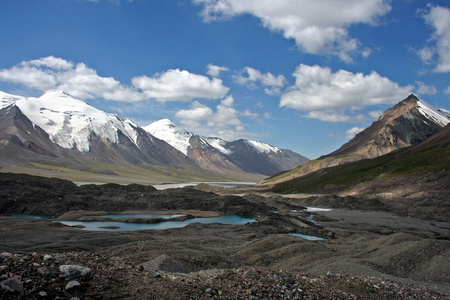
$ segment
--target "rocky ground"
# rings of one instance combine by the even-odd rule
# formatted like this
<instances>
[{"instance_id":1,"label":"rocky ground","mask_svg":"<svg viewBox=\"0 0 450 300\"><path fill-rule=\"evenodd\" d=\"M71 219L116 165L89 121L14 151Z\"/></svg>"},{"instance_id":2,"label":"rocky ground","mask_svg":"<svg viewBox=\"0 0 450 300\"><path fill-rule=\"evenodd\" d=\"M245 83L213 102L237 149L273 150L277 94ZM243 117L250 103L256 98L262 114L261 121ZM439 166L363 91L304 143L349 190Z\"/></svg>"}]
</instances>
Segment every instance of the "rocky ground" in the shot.
<instances>
[{"instance_id":1,"label":"rocky ground","mask_svg":"<svg viewBox=\"0 0 450 300\"><path fill-rule=\"evenodd\" d=\"M1 177L0 204L0 274L0 299L270 299L450 299L450 258L450 221L423 219L395 214L386 210L374 210L370 203L350 209L343 207L327 211L307 212L304 205L327 203L317 200L346 203L345 198L334 195L274 195L262 188L254 189L223 190L204 185L196 187L162 191L156 191L150 187L109 185L100 187L90 186L79 188L67 182L29 177ZM64 218L92 218L105 212L132 211L175 213L182 211L201 216L220 214L252 214L259 222L243 225L191 224L184 228L127 232L91 232L65 226L51 220L8 217L12 213L27 213L48 212ZM291 232L309 234L333 238L317 241L310 241L287 234Z\"/></svg>"}]
</instances>

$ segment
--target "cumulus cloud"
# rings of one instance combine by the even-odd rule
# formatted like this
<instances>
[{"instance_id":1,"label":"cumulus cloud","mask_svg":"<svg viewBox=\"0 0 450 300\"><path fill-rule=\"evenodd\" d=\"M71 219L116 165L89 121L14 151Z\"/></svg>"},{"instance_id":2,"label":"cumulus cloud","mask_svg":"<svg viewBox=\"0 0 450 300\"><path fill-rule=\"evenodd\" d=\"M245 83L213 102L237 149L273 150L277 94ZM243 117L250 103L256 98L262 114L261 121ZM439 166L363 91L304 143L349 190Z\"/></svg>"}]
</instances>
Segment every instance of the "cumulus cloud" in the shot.
<instances>
[{"instance_id":1,"label":"cumulus cloud","mask_svg":"<svg viewBox=\"0 0 450 300\"><path fill-rule=\"evenodd\" d=\"M435 86L433 85L427 85L424 83L420 81L418 81L416 82L417 88L417 90L416 88L418 94L422 94L433 95L437 93L437 90Z\"/></svg>"},{"instance_id":2,"label":"cumulus cloud","mask_svg":"<svg viewBox=\"0 0 450 300\"><path fill-rule=\"evenodd\" d=\"M224 86L221 79L213 78L212 80L205 76L191 73L185 70L172 69L163 73L157 74L153 77L142 76L133 78L132 80L133 86L140 90L146 98L155 99L161 102L178 100L179 101L189 101L195 98L220 99L228 93L229 88Z\"/></svg>"},{"instance_id":3,"label":"cumulus cloud","mask_svg":"<svg viewBox=\"0 0 450 300\"><path fill-rule=\"evenodd\" d=\"M243 116L251 118L256 118L260 116L256 113L251 112L250 110L246 109L242 114Z\"/></svg>"},{"instance_id":4,"label":"cumulus cloud","mask_svg":"<svg viewBox=\"0 0 450 300\"><path fill-rule=\"evenodd\" d=\"M380 76L376 71L366 75L362 73L354 73L344 70L340 70L334 73L329 67L312 66L301 64L297 68L293 75L296 79L295 85L289 88L287 92L282 95L279 103L280 107L286 107L302 111L309 112L308 117L315 118L325 121L343 122L356 119L354 117L345 116L341 111L355 111L368 106L384 104L393 104L404 98L410 93L413 88L412 86L407 86L403 87L385 77ZM361 116L356 116L357 119L361 119Z\"/></svg>"},{"instance_id":5,"label":"cumulus cloud","mask_svg":"<svg viewBox=\"0 0 450 300\"><path fill-rule=\"evenodd\" d=\"M376 110L368 112L368 114L371 118L376 119L378 119L383 113L383 111L379 110Z\"/></svg>"},{"instance_id":6,"label":"cumulus cloud","mask_svg":"<svg viewBox=\"0 0 450 300\"><path fill-rule=\"evenodd\" d=\"M239 118L239 112L234 107L234 98L230 95L223 99L220 104L216 106L216 110L215 112L209 107L196 101L191 103L189 109L179 110L174 116L179 119L182 124L190 128L208 128L209 132L205 134L214 135L216 135L225 139L225 134L227 138L233 135L236 131L240 131L244 130L245 126ZM212 131L216 132L214 134L210 132Z\"/></svg>"},{"instance_id":7,"label":"cumulus cloud","mask_svg":"<svg viewBox=\"0 0 450 300\"><path fill-rule=\"evenodd\" d=\"M97 74L97 71L80 62L76 64L60 58L51 56L29 61L24 61L9 69L0 69L0 81L4 81L16 83L44 92L51 90L60 90L65 91L82 100L100 98L116 101L130 102L154 99L161 102L170 101L189 101L196 98L219 99L225 96L230 88L223 86L221 79L210 79L205 76L191 73L187 71L176 69L157 74L153 77L141 76L132 78L132 86L125 85L111 77L103 77Z\"/></svg>"},{"instance_id":8,"label":"cumulus cloud","mask_svg":"<svg viewBox=\"0 0 450 300\"><path fill-rule=\"evenodd\" d=\"M355 135L364 130L364 128L354 127L346 131L346 137L350 139L354 137Z\"/></svg>"},{"instance_id":9,"label":"cumulus cloud","mask_svg":"<svg viewBox=\"0 0 450 300\"><path fill-rule=\"evenodd\" d=\"M444 90L444 92L445 94L450 95L450 86L448 87Z\"/></svg>"},{"instance_id":10,"label":"cumulus cloud","mask_svg":"<svg viewBox=\"0 0 450 300\"><path fill-rule=\"evenodd\" d=\"M260 72L260 71L250 67L246 67L240 72L242 73L233 77L235 81L241 85L245 85L255 89L259 85L263 86L266 93L271 95L279 93L281 87L285 85L286 81L285 76L281 75L276 76L269 72L264 74Z\"/></svg>"},{"instance_id":11,"label":"cumulus cloud","mask_svg":"<svg viewBox=\"0 0 450 300\"><path fill-rule=\"evenodd\" d=\"M208 69L207 74L211 76L212 77L219 77L221 72L228 71L229 71L229 68L223 66L219 66L211 64L208 64L207 69Z\"/></svg>"},{"instance_id":12,"label":"cumulus cloud","mask_svg":"<svg viewBox=\"0 0 450 300\"><path fill-rule=\"evenodd\" d=\"M260 19L264 27L281 34L288 39L294 39L299 48L308 53L317 54L336 55L346 62L352 61L350 54L358 50L360 42L349 35L347 28L355 24L363 24L376 25L381 17L390 12L391 8L388 0L367 0L363 1L353 0L317 0L313 1L307 0L285 1L257 0L193 0L193 2L203 6L201 14L205 22L229 18L241 14L250 14Z\"/></svg>"},{"instance_id":13,"label":"cumulus cloud","mask_svg":"<svg viewBox=\"0 0 450 300\"><path fill-rule=\"evenodd\" d=\"M433 33L430 40L430 45L426 45L425 47L418 51L419 57L426 63L431 63L436 58L436 65L434 69L435 72L442 73L450 72L450 9L436 5L429 4L423 16L425 23L433 29Z\"/></svg>"}]
</instances>

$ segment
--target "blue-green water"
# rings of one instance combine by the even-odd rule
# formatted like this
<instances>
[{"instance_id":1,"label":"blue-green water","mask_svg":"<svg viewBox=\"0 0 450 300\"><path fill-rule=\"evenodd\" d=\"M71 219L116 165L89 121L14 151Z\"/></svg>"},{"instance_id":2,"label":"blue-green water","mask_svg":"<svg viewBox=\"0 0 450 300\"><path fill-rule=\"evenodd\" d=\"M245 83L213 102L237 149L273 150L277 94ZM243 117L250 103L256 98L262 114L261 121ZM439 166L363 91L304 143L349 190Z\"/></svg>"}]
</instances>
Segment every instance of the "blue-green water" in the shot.
<instances>
[{"instance_id":1,"label":"blue-green water","mask_svg":"<svg viewBox=\"0 0 450 300\"><path fill-rule=\"evenodd\" d=\"M184 216L186 215L180 214L167 215L161 214L119 214L115 215L111 214L112 215L102 215L102 217L115 218L144 218L142 219L149 218L161 218L168 219Z\"/></svg>"},{"instance_id":2,"label":"blue-green water","mask_svg":"<svg viewBox=\"0 0 450 300\"><path fill-rule=\"evenodd\" d=\"M85 226L79 229L90 231L126 231L149 230L158 230L176 228L181 228L193 223L198 223L207 224L216 223L232 225L241 225L257 221L250 217L235 215L222 215L224 216L209 218L198 218L188 219L184 221L170 221L155 223L130 223L114 221L57 221L68 226ZM131 215L125 215L128 217Z\"/></svg>"},{"instance_id":3,"label":"blue-green water","mask_svg":"<svg viewBox=\"0 0 450 300\"><path fill-rule=\"evenodd\" d=\"M313 241L322 240L326 240L330 238L328 238L315 236L302 234L296 233L289 233L289 235L300 237L307 240Z\"/></svg>"}]
</instances>

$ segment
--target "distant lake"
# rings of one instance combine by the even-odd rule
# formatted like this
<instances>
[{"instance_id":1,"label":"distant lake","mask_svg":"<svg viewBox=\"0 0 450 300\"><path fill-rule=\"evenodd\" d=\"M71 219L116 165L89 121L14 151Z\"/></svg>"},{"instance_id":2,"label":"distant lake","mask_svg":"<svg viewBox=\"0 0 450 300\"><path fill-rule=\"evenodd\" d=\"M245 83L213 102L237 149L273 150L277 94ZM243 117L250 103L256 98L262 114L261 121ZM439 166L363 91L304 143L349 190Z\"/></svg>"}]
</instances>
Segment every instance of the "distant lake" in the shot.
<instances>
[{"instance_id":1,"label":"distant lake","mask_svg":"<svg viewBox=\"0 0 450 300\"><path fill-rule=\"evenodd\" d=\"M159 190L161 190L173 188L180 188L188 186L195 186L203 182L186 182L184 183L175 183L159 184L151 185L154 187ZM212 186L229 187L237 187L250 186L256 184L256 182L206 182L204 183Z\"/></svg>"},{"instance_id":2,"label":"distant lake","mask_svg":"<svg viewBox=\"0 0 450 300\"><path fill-rule=\"evenodd\" d=\"M169 219L178 217L185 216L184 214L175 214L171 215L163 214L115 214L116 215L112 214L108 215L101 215L101 217L116 218L143 218L141 219L150 218L158 218Z\"/></svg>"},{"instance_id":3,"label":"distant lake","mask_svg":"<svg viewBox=\"0 0 450 300\"><path fill-rule=\"evenodd\" d=\"M175 228L181 228L193 223L209 224L213 223L217 223L231 225L241 225L258 221L248 216L230 215L224 215L219 217L205 218L198 218L188 219L184 221L170 221L155 223L133 223L113 221L56 221L68 226L80 226L78 229L90 231L126 231L149 230L159 230ZM115 218L133 218L133 215L115 215ZM110 217L108 214L106 217Z\"/></svg>"}]
</instances>

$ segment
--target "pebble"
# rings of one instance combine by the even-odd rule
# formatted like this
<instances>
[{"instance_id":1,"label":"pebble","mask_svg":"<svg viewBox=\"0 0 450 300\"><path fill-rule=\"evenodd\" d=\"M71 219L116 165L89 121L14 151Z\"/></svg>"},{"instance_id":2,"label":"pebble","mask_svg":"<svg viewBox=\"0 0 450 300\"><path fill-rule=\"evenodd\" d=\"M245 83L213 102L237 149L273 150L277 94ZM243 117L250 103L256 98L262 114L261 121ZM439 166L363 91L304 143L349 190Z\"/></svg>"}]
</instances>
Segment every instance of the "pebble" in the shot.
<instances>
[{"instance_id":1,"label":"pebble","mask_svg":"<svg viewBox=\"0 0 450 300\"><path fill-rule=\"evenodd\" d=\"M81 283L75 280L71 280L73 281L68 282L66 286L65 285L65 290L70 290L75 288L79 288L81 285Z\"/></svg>"},{"instance_id":2,"label":"pebble","mask_svg":"<svg viewBox=\"0 0 450 300\"><path fill-rule=\"evenodd\" d=\"M0 288L8 292L15 293L23 293L24 289L22 282L17 278L10 278L0 282Z\"/></svg>"},{"instance_id":3,"label":"pebble","mask_svg":"<svg viewBox=\"0 0 450 300\"><path fill-rule=\"evenodd\" d=\"M92 279L93 277L92 271L90 268L82 266L76 265L61 265L59 269L60 269L60 271L67 279L72 280L88 281Z\"/></svg>"},{"instance_id":4,"label":"pebble","mask_svg":"<svg viewBox=\"0 0 450 300\"><path fill-rule=\"evenodd\" d=\"M46 254L45 256L44 254L43 260L46 261L47 261L53 258L53 256L51 255Z\"/></svg>"}]
</instances>

